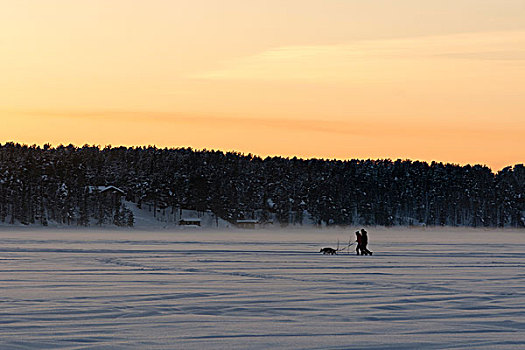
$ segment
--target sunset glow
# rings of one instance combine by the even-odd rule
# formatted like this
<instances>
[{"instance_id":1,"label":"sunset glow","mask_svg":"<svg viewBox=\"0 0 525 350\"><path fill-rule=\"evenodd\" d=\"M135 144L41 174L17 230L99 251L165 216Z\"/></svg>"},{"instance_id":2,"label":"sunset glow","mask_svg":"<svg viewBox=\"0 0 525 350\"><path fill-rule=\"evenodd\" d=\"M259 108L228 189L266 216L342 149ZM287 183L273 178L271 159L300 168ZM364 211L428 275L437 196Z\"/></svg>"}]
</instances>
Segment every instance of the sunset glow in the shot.
<instances>
[{"instance_id":1,"label":"sunset glow","mask_svg":"<svg viewBox=\"0 0 525 350\"><path fill-rule=\"evenodd\" d=\"M116 1L23 0L0 3L0 144L11 141L32 144L156 145L160 147L186 147L240 151L253 154L347 159L358 158L383 158L485 164L496 170L525 160L525 3L520 0L447 0L353 1L327 0L247 1L243 0L151 1Z\"/></svg>"}]
</instances>

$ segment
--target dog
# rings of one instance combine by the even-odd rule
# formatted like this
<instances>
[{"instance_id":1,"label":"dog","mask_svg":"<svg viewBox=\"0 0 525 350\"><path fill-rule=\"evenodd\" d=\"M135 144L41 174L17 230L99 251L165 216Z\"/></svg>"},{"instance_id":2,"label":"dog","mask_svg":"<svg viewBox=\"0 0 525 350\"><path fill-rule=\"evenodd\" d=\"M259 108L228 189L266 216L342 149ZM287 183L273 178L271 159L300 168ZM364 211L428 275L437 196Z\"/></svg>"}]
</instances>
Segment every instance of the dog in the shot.
<instances>
[{"instance_id":1,"label":"dog","mask_svg":"<svg viewBox=\"0 0 525 350\"><path fill-rule=\"evenodd\" d=\"M321 252L326 255L326 254L331 255L337 255L337 250L329 247L324 247L326 248L321 248L320 251Z\"/></svg>"}]
</instances>

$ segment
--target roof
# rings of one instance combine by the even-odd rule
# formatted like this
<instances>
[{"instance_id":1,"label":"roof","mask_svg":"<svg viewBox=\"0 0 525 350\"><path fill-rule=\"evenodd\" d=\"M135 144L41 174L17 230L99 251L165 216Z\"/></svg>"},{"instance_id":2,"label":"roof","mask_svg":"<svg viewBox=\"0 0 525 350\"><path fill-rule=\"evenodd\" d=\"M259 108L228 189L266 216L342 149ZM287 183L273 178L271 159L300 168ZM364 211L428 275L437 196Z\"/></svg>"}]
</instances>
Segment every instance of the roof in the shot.
<instances>
[{"instance_id":1,"label":"roof","mask_svg":"<svg viewBox=\"0 0 525 350\"><path fill-rule=\"evenodd\" d=\"M97 191L101 193L105 192L110 190L113 191L119 192L124 195L125 193L126 192L117 187L111 185L109 186L88 186L89 193L93 193L93 192Z\"/></svg>"},{"instance_id":2,"label":"roof","mask_svg":"<svg viewBox=\"0 0 525 350\"><path fill-rule=\"evenodd\" d=\"M196 222L201 222L201 219L199 218L181 218L180 221Z\"/></svg>"}]
</instances>

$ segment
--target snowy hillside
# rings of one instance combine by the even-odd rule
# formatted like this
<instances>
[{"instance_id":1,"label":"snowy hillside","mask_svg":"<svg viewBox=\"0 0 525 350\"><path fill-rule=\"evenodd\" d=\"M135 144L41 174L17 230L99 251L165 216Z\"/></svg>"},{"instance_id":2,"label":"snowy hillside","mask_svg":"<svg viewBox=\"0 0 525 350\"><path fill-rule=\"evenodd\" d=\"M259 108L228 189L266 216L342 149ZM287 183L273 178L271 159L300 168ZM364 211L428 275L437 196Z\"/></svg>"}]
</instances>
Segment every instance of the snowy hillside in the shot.
<instances>
[{"instance_id":1,"label":"snowy hillside","mask_svg":"<svg viewBox=\"0 0 525 350\"><path fill-rule=\"evenodd\" d=\"M223 229L232 227L231 224L215 215L210 211L204 211L204 212L193 210L181 209L172 210L171 208L159 210L155 214L150 206L144 205L142 209L139 209L135 203L129 202L124 202L124 205L132 211L134 218L134 228L141 230L165 228L178 228L182 229L187 228L198 228L179 225L180 220L189 219L199 219L199 224L201 228Z\"/></svg>"}]
</instances>

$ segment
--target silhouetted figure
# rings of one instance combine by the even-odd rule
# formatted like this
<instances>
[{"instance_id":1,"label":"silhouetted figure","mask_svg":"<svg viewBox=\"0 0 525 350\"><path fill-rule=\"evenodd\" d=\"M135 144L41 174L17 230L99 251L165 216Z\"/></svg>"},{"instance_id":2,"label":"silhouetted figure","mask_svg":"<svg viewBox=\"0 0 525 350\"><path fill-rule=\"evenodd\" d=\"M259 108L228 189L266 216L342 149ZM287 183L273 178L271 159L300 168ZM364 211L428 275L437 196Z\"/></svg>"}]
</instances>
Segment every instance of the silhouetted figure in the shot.
<instances>
[{"instance_id":1,"label":"silhouetted figure","mask_svg":"<svg viewBox=\"0 0 525 350\"><path fill-rule=\"evenodd\" d=\"M368 241L368 237L367 232L365 229L361 229L361 249L362 255L372 255L373 253L367 249Z\"/></svg>"},{"instance_id":2,"label":"silhouetted figure","mask_svg":"<svg viewBox=\"0 0 525 350\"><path fill-rule=\"evenodd\" d=\"M362 236L360 232L358 231L355 232L356 236L356 240L357 244L356 249L356 254L359 255L364 255L363 249L362 246Z\"/></svg>"}]
</instances>

